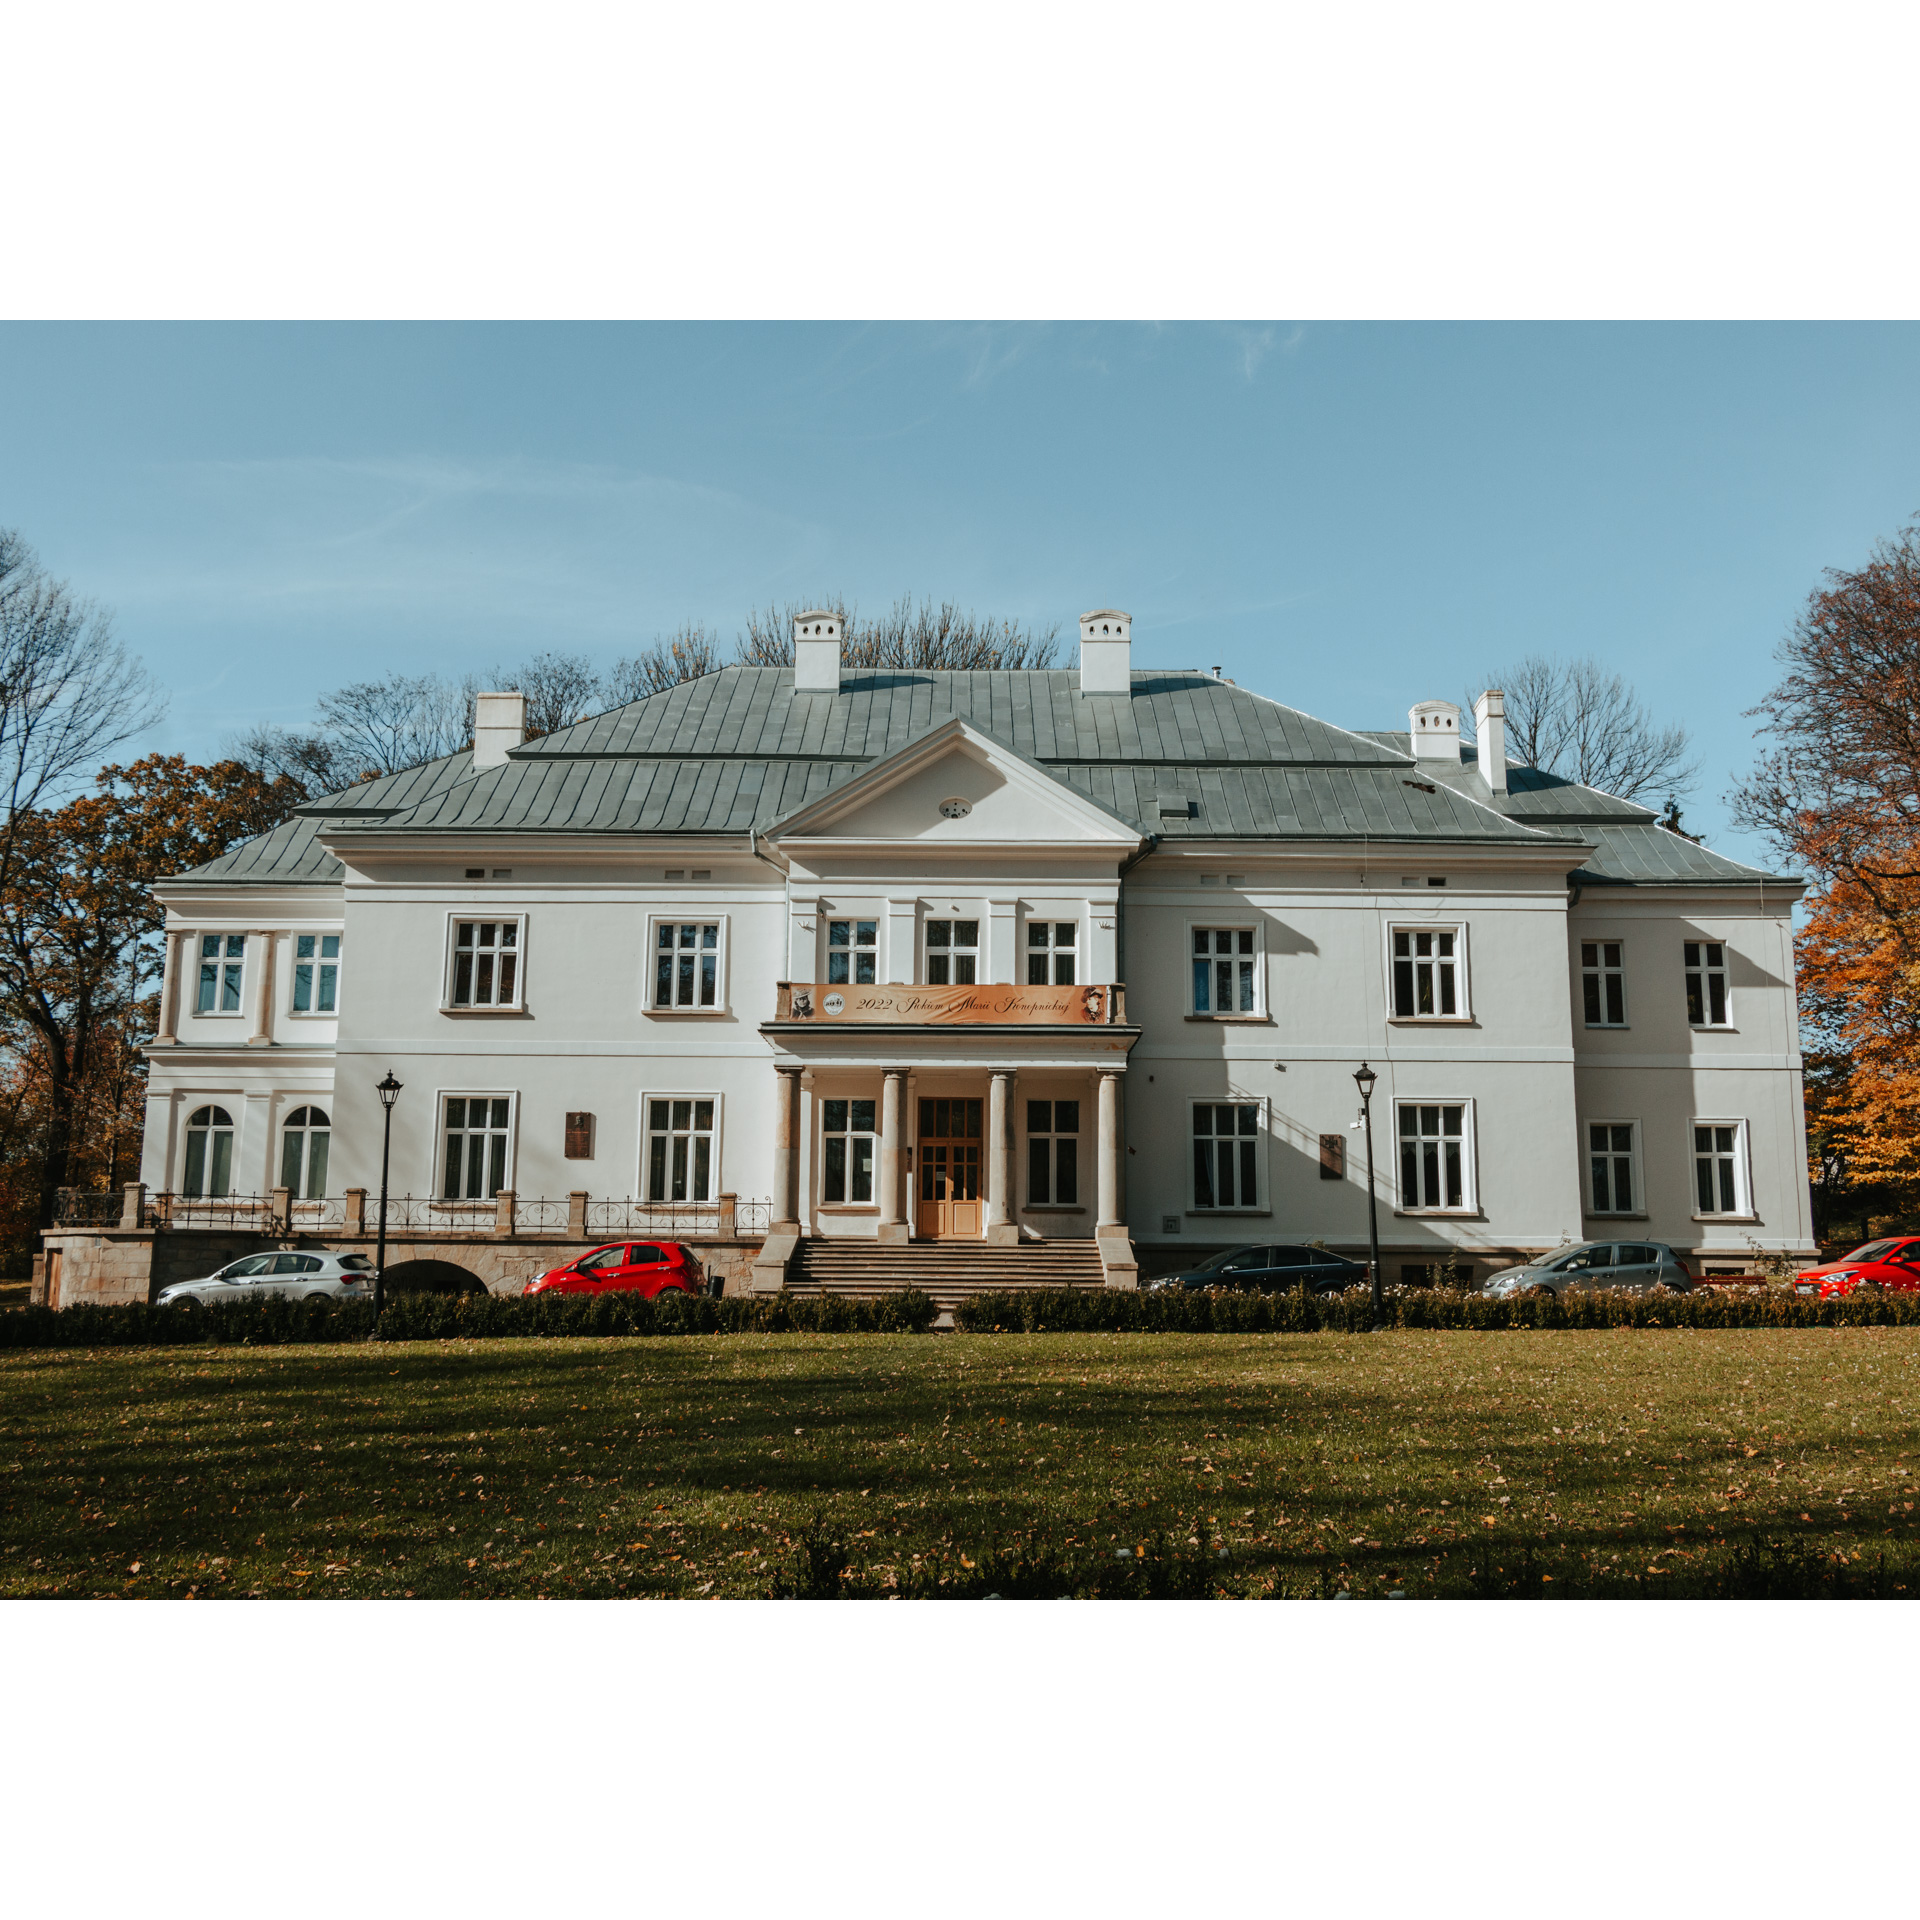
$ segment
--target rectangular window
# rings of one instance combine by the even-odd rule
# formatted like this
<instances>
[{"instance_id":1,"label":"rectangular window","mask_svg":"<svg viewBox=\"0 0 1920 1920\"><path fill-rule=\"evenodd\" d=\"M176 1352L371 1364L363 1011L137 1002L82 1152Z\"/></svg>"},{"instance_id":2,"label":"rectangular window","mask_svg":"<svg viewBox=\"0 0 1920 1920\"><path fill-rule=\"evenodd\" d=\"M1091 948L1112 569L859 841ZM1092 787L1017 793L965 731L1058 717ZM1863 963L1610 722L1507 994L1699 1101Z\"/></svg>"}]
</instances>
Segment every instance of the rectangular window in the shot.
<instances>
[{"instance_id":1,"label":"rectangular window","mask_svg":"<svg viewBox=\"0 0 1920 1920\"><path fill-rule=\"evenodd\" d=\"M658 1011L716 1009L721 1005L721 927L719 922L658 922L655 935L654 1009Z\"/></svg>"},{"instance_id":2,"label":"rectangular window","mask_svg":"<svg viewBox=\"0 0 1920 1920\"><path fill-rule=\"evenodd\" d=\"M926 985L976 984L979 941L979 920L928 920L926 928Z\"/></svg>"},{"instance_id":3,"label":"rectangular window","mask_svg":"<svg viewBox=\"0 0 1920 1920\"><path fill-rule=\"evenodd\" d=\"M1192 1108L1193 1204L1196 1210L1258 1208L1258 1143L1260 1110L1258 1103L1199 1103Z\"/></svg>"},{"instance_id":4,"label":"rectangular window","mask_svg":"<svg viewBox=\"0 0 1920 1920\"><path fill-rule=\"evenodd\" d=\"M1464 1103L1439 1103L1397 1102L1401 1174L1401 1210L1462 1210L1469 1206L1468 1153Z\"/></svg>"},{"instance_id":5,"label":"rectangular window","mask_svg":"<svg viewBox=\"0 0 1920 1920\"><path fill-rule=\"evenodd\" d=\"M1193 928L1191 969L1193 1014L1217 1017L1256 1013L1255 933L1252 928Z\"/></svg>"},{"instance_id":6,"label":"rectangular window","mask_svg":"<svg viewBox=\"0 0 1920 1920\"><path fill-rule=\"evenodd\" d=\"M341 935L296 935L293 995L293 1011L299 1013L334 1014L337 1010L337 983L341 946Z\"/></svg>"},{"instance_id":7,"label":"rectangular window","mask_svg":"<svg viewBox=\"0 0 1920 1920\"><path fill-rule=\"evenodd\" d=\"M657 1097L647 1099L647 1199L657 1202L710 1201L716 1192L714 1143L716 1102L712 1097Z\"/></svg>"},{"instance_id":8,"label":"rectangular window","mask_svg":"<svg viewBox=\"0 0 1920 1920\"><path fill-rule=\"evenodd\" d=\"M1036 986L1076 984L1077 922L1030 921L1027 925L1027 984Z\"/></svg>"},{"instance_id":9,"label":"rectangular window","mask_svg":"<svg viewBox=\"0 0 1920 1920\"><path fill-rule=\"evenodd\" d=\"M1031 1100L1027 1101L1028 1167L1028 1206L1077 1206L1080 1102L1076 1100Z\"/></svg>"},{"instance_id":10,"label":"rectangular window","mask_svg":"<svg viewBox=\"0 0 1920 1920\"><path fill-rule=\"evenodd\" d=\"M490 1200L507 1185L511 1099L505 1095L448 1096L444 1103L444 1146L440 1198Z\"/></svg>"},{"instance_id":11,"label":"rectangular window","mask_svg":"<svg viewBox=\"0 0 1920 1920\"><path fill-rule=\"evenodd\" d=\"M1405 1019L1439 1019L1463 1017L1466 1009L1459 962L1460 930L1456 928L1396 928L1392 930L1392 969L1394 1018Z\"/></svg>"},{"instance_id":12,"label":"rectangular window","mask_svg":"<svg viewBox=\"0 0 1920 1920\"><path fill-rule=\"evenodd\" d=\"M836 985L870 985L876 983L877 943L877 920L831 920L828 929L827 982Z\"/></svg>"},{"instance_id":13,"label":"rectangular window","mask_svg":"<svg viewBox=\"0 0 1920 1920\"><path fill-rule=\"evenodd\" d=\"M1751 1211L1745 1182L1744 1121L1695 1121L1693 1131L1696 1211L1701 1214L1745 1215Z\"/></svg>"},{"instance_id":14,"label":"rectangular window","mask_svg":"<svg viewBox=\"0 0 1920 1920\"><path fill-rule=\"evenodd\" d=\"M1614 940L1581 943L1582 980L1585 1024L1590 1027L1625 1025L1623 954L1623 944Z\"/></svg>"},{"instance_id":15,"label":"rectangular window","mask_svg":"<svg viewBox=\"0 0 1920 1920\"><path fill-rule=\"evenodd\" d=\"M871 1204L874 1197L874 1171L876 1148L876 1103L873 1099L826 1099L821 1102L823 1143L821 1196L823 1204Z\"/></svg>"},{"instance_id":16,"label":"rectangular window","mask_svg":"<svg viewBox=\"0 0 1920 1920\"><path fill-rule=\"evenodd\" d=\"M454 1007L507 1008L519 1005L521 923L516 919L500 920L461 920L454 922L450 1003Z\"/></svg>"},{"instance_id":17,"label":"rectangular window","mask_svg":"<svg viewBox=\"0 0 1920 1920\"><path fill-rule=\"evenodd\" d=\"M201 935L196 1013L201 1014L240 1013L242 1006L242 986L245 946L244 934Z\"/></svg>"},{"instance_id":18,"label":"rectangular window","mask_svg":"<svg viewBox=\"0 0 1920 1920\"><path fill-rule=\"evenodd\" d=\"M1688 1017L1691 1025L1716 1027L1729 1025L1727 974L1724 943L1689 940L1683 943Z\"/></svg>"},{"instance_id":19,"label":"rectangular window","mask_svg":"<svg viewBox=\"0 0 1920 1920\"><path fill-rule=\"evenodd\" d=\"M1588 1129L1591 1213L1598 1214L1627 1214L1639 1211L1638 1198L1639 1189L1634 1150L1634 1128L1631 1123L1591 1122Z\"/></svg>"}]
</instances>

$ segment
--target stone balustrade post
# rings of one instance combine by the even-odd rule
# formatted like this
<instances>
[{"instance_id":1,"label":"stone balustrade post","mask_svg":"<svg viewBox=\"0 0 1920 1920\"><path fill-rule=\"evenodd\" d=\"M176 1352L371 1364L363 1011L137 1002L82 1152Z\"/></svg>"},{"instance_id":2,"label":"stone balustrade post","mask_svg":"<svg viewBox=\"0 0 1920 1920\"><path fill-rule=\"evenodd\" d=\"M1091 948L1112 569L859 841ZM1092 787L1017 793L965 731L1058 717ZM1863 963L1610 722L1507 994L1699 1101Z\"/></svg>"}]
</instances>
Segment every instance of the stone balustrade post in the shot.
<instances>
[{"instance_id":1,"label":"stone balustrade post","mask_svg":"<svg viewBox=\"0 0 1920 1920\"><path fill-rule=\"evenodd\" d=\"M496 1196L496 1212L493 1230L496 1235L510 1235L514 1232L516 1195L513 1190L501 1190Z\"/></svg>"},{"instance_id":2,"label":"stone balustrade post","mask_svg":"<svg viewBox=\"0 0 1920 1920\"><path fill-rule=\"evenodd\" d=\"M344 1232L351 1235L365 1235L366 1229L367 1189L355 1187L347 1189L344 1196L345 1203Z\"/></svg>"},{"instance_id":3,"label":"stone balustrade post","mask_svg":"<svg viewBox=\"0 0 1920 1920\"><path fill-rule=\"evenodd\" d=\"M567 1231L570 1238L585 1239L587 1232L586 1213L589 1196L587 1190L572 1190L568 1196L568 1216Z\"/></svg>"},{"instance_id":4,"label":"stone balustrade post","mask_svg":"<svg viewBox=\"0 0 1920 1920\"><path fill-rule=\"evenodd\" d=\"M732 1192L722 1192L718 1198L719 1209L718 1233L721 1238L731 1239L737 1236L737 1195Z\"/></svg>"},{"instance_id":5,"label":"stone balustrade post","mask_svg":"<svg viewBox=\"0 0 1920 1920\"><path fill-rule=\"evenodd\" d=\"M123 1230L138 1230L144 1223L144 1206L147 1189L145 1183L135 1182L124 1185L123 1202L120 1225Z\"/></svg>"},{"instance_id":6,"label":"stone balustrade post","mask_svg":"<svg viewBox=\"0 0 1920 1920\"><path fill-rule=\"evenodd\" d=\"M269 1227L272 1234L284 1236L291 1230L292 1202L291 1190L284 1185L271 1189L269 1205Z\"/></svg>"}]
</instances>

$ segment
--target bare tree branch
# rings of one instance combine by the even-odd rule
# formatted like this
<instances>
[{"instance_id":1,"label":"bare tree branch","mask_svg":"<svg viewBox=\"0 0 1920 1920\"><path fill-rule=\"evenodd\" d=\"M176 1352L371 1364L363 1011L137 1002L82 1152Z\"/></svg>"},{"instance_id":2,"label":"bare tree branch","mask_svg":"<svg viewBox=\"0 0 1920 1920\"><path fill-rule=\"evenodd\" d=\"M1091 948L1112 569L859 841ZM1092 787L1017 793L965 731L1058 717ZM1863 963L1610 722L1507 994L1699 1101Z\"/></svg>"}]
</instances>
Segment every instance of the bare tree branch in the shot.
<instances>
[{"instance_id":1,"label":"bare tree branch","mask_svg":"<svg viewBox=\"0 0 1920 1920\"><path fill-rule=\"evenodd\" d=\"M657 639L637 655L617 661L604 678L603 687L609 705L622 705L718 670L723 664L717 639L702 623L688 622L665 639Z\"/></svg>"},{"instance_id":2,"label":"bare tree branch","mask_svg":"<svg viewBox=\"0 0 1920 1920\"><path fill-rule=\"evenodd\" d=\"M1684 725L1658 726L1624 677L1589 657L1567 661L1534 654L1483 682L1504 691L1509 758L1628 801L1654 795L1676 800L1690 793L1698 777L1698 764L1688 759L1690 737Z\"/></svg>"},{"instance_id":3,"label":"bare tree branch","mask_svg":"<svg viewBox=\"0 0 1920 1920\"><path fill-rule=\"evenodd\" d=\"M816 609L835 613L842 623L842 664L852 669L945 670L1031 669L1052 666L1058 650L1058 625L1039 632L1012 620L984 620L950 602L914 601L905 595L876 620L862 621L856 609L838 595L809 607L793 604L751 611L736 651L742 664L784 667L793 663L793 624L802 612Z\"/></svg>"}]
</instances>

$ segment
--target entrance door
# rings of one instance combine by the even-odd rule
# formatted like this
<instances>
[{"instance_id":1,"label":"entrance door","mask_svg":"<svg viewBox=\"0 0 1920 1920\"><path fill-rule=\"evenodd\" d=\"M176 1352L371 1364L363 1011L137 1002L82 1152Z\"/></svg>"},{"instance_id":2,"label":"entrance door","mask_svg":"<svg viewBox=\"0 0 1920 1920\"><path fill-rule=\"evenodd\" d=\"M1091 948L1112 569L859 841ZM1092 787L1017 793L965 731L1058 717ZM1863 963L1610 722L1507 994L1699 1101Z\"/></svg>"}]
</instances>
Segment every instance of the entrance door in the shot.
<instances>
[{"instance_id":1,"label":"entrance door","mask_svg":"<svg viewBox=\"0 0 1920 1920\"><path fill-rule=\"evenodd\" d=\"M974 1099L923 1098L919 1101L917 1234L922 1237L979 1237L982 1232L981 1184L982 1100Z\"/></svg>"}]
</instances>

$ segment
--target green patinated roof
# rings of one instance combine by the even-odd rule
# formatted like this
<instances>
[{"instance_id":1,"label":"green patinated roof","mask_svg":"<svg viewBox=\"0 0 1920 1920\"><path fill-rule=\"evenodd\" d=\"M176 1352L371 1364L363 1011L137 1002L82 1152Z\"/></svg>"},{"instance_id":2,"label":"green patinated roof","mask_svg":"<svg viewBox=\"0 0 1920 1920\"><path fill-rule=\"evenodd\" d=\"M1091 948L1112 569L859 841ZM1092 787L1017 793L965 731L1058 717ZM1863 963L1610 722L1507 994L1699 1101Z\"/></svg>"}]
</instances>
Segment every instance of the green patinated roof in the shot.
<instances>
[{"instance_id":1,"label":"green patinated roof","mask_svg":"<svg viewBox=\"0 0 1920 1920\"><path fill-rule=\"evenodd\" d=\"M1511 769L1509 794L1490 796L1470 758L1458 766L1411 759L1404 733L1349 732L1198 671L1136 671L1131 699L1079 694L1077 671L848 673L837 695L793 693L791 669L729 667L522 745L504 765L476 773L466 752L318 800L287 824L182 877L191 882L276 884L338 881L342 867L315 836L480 832L747 835L826 795L956 716L1038 764L1044 772L1162 842L1314 839L1569 847L1579 878L1592 884L1753 882L1766 877L1660 829L1646 809L1524 767Z\"/></svg>"}]
</instances>

